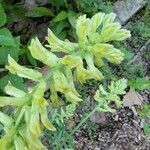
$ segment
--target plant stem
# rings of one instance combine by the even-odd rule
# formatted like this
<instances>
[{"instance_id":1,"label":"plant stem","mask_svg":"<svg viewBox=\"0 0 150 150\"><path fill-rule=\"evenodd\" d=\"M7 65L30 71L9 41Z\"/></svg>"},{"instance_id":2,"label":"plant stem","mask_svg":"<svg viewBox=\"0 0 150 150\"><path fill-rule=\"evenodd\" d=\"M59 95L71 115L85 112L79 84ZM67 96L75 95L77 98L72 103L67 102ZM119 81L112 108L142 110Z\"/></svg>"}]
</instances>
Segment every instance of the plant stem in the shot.
<instances>
[{"instance_id":1,"label":"plant stem","mask_svg":"<svg viewBox=\"0 0 150 150\"><path fill-rule=\"evenodd\" d=\"M69 135L69 137L73 135L83 124L87 121L87 119L91 117L103 103L99 103L87 116L83 118L79 124L75 127Z\"/></svg>"},{"instance_id":2,"label":"plant stem","mask_svg":"<svg viewBox=\"0 0 150 150\"><path fill-rule=\"evenodd\" d=\"M65 139L63 142L64 143L69 139L70 139L72 135L74 135L75 132L88 120L98 109L102 104L103 106L103 103L104 101L100 102L99 103L88 115L81 120L81 121L72 131Z\"/></svg>"}]
</instances>

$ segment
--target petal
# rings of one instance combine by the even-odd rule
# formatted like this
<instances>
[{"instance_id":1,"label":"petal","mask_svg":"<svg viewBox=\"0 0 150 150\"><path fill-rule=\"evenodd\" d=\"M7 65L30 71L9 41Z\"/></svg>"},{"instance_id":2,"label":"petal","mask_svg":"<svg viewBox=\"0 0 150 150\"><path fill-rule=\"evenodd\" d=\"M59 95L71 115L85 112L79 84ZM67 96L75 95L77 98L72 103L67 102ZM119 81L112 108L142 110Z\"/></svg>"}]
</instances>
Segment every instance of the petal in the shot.
<instances>
[{"instance_id":1,"label":"petal","mask_svg":"<svg viewBox=\"0 0 150 150\"><path fill-rule=\"evenodd\" d=\"M94 100L99 101L100 99L100 91L98 89L95 93L94 98Z\"/></svg>"},{"instance_id":2,"label":"petal","mask_svg":"<svg viewBox=\"0 0 150 150\"><path fill-rule=\"evenodd\" d=\"M58 107L62 104L61 103L56 92L54 93L55 92L51 92L50 98L52 102L54 105L54 106Z\"/></svg>"},{"instance_id":3,"label":"petal","mask_svg":"<svg viewBox=\"0 0 150 150\"><path fill-rule=\"evenodd\" d=\"M0 122L5 126L9 126L15 121L13 119L2 112L0 110Z\"/></svg>"},{"instance_id":4,"label":"petal","mask_svg":"<svg viewBox=\"0 0 150 150\"><path fill-rule=\"evenodd\" d=\"M60 92L63 93L68 89L69 89L69 84L67 80L67 79L64 74L59 71L55 71L53 75L54 85L55 89Z\"/></svg>"},{"instance_id":5,"label":"petal","mask_svg":"<svg viewBox=\"0 0 150 150\"><path fill-rule=\"evenodd\" d=\"M29 127L28 126L24 134L24 139L26 139L27 144L29 148L29 149L34 150L46 150L46 148L42 143L40 140L40 138L36 136L30 131Z\"/></svg>"},{"instance_id":6,"label":"petal","mask_svg":"<svg viewBox=\"0 0 150 150\"><path fill-rule=\"evenodd\" d=\"M87 17L86 19L86 15L82 15L84 16L80 16L77 20L76 27L76 31L78 38L80 48L81 46L82 48L85 44L86 42L87 44L87 36L89 32L89 25L90 21Z\"/></svg>"},{"instance_id":7,"label":"petal","mask_svg":"<svg viewBox=\"0 0 150 150\"><path fill-rule=\"evenodd\" d=\"M83 65L81 65L77 67L75 71L75 74L76 80L82 84L83 83L88 79L89 79L90 71L85 69L84 67L83 69Z\"/></svg>"},{"instance_id":8,"label":"petal","mask_svg":"<svg viewBox=\"0 0 150 150\"><path fill-rule=\"evenodd\" d=\"M74 43L72 43L66 40L67 41L63 41L57 38L49 28L48 31L48 36L46 38L47 42L48 40L49 45L48 45L51 49L51 51L57 52L61 52L70 53L74 51L75 51L75 49L77 45Z\"/></svg>"},{"instance_id":9,"label":"petal","mask_svg":"<svg viewBox=\"0 0 150 150\"><path fill-rule=\"evenodd\" d=\"M51 123L48 118L47 111L46 107L44 107L40 109L41 121L44 126L48 129L52 131L53 131L57 130L55 128Z\"/></svg>"},{"instance_id":10,"label":"petal","mask_svg":"<svg viewBox=\"0 0 150 150\"><path fill-rule=\"evenodd\" d=\"M113 40L122 41L126 39L131 37L131 35L130 31L129 31L125 29L123 29L119 30L113 37Z\"/></svg>"},{"instance_id":11,"label":"petal","mask_svg":"<svg viewBox=\"0 0 150 150\"><path fill-rule=\"evenodd\" d=\"M121 61L122 61L124 57L123 57L124 55L120 50L113 47L112 45L108 44L96 44L92 47L90 47L89 46L88 51L92 52L97 58L97 56L101 58L105 58L109 60L111 62L117 64L121 63Z\"/></svg>"},{"instance_id":12,"label":"petal","mask_svg":"<svg viewBox=\"0 0 150 150\"><path fill-rule=\"evenodd\" d=\"M70 87L69 90L73 92L75 95L79 96L79 94L76 89L74 83L73 74L72 76L72 71L69 67L65 67L64 73L68 81Z\"/></svg>"},{"instance_id":13,"label":"petal","mask_svg":"<svg viewBox=\"0 0 150 150\"><path fill-rule=\"evenodd\" d=\"M101 57L95 57L95 61L94 59L95 64L99 67L102 67L104 64L103 59L102 61Z\"/></svg>"},{"instance_id":14,"label":"petal","mask_svg":"<svg viewBox=\"0 0 150 150\"><path fill-rule=\"evenodd\" d=\"M53 82L51 82L50 87L51 94L50 97L51 100L54 105L54 106L59 107L61 104L60 98L59 100L57 93L57 90L56 90Z\"/></svg>"},{"instance_id":15,"label":"petal","mask_svg":"<svg viewBox=\"0 0 150 150\"><path fill-rule=\"evenodd\" d=\"M15 121L15 127L17 127L21 121L25 113L26 107L25 105L24 107L22 107L21 111L19 110L20 111L18 117L17 115L17 119Z\"/></svg>"},{"instance_id":16,"label":"petal","mask_svg":"<svg viewBox=\"0 0 150 150\"><path fill-rule=\"evenodd\" d=\"M77 104L77 103L82 101L82 99L81 99L74 94L75 93L70 92L66 92L65 95L66 99L71 102Z\"/></svg>"},{"instance_id":17,"label":"petal","mask_svg":"<svg viewBox=\"0 0 150 150\"><path fill-rule=\"evenodd\" d=\"M42 79L42 74L39 72L35 70L24 67L20 65L9 55L8 56L8 63L10 64L5 67L11 72L11 73L16 74L21 77L27 78L35 81L38 81Z\"/></svg>"},{"instance_id":18,"label":"petal","mask_svg":"<svg viewBox=\"0 0 150 150\"><path fill-rule=\"evenodd\" d=\"M115 48L112 48L105 56L106 59L115 64L117 64L121 63L121 62L124 58L124 54L119 50Z\"/></svg>"},{"instance_id":19,"label":"petal","mask_svg":"<svg viewBox=\"0 0 150 150\"><path fill-rule=\"evenodd\" d=\"M35 38L34 40L33 38L29 47L29 49L33 57L38 60L51 67L52 67L56 66L59 59L58 57L51 52L49 51L45 48L44 48L38 39L39 38Z\"/></svg>"},{"instance_id":20,"label":"petal","mask_svg":"<svg viewBox=\"0 0 150 150\"><path fill-rule=\"evenodd\" d=\"M64 56L61 60L61 63L69 66L71 69L79 65L80 63L81 58L77 56L67 55L68 56Z\"/></svg>"},{"instance_id":21,"label":"petal","mask_svg":"<svg viewBox=\"0 0 150 150\"><path fill-rule=\"evenodd\" d=\"M16 131L14 127L12 126L10 126L12 127L7 129L7 133L0 139L0 149L3 150L7 150L8 148L8 144L9 146L12 141L13 141L14 135Z\"/></svg>"},{"instance_id":22,"label":"petal","mask_svg":"<svg viewBox=\"0 0 150 150\"><path fill-rule=\"evenodd\" d=\"M0 141L0 146L1 150L7 150L7 142L8 144L7 139L1 138Z\"/></svg>"},{"instance_id":23,"label":"petal","mask_svg":"<svg viewBox=\"0 0 150 150\"><path fill-rule=\"evenodd\" d=\"M113 23L114 19L115 21L116 15L115 13L108 13L110 14L106 14L103 20L103 25L105 26L109 24Z\"/></svg>"},{"instance_id":24,"label":"petal","mask_svg":"<svg viewBox=\"0 0 150 150\"><path fill-rule=\"evenodd\" d=\"M84 57L86 61L88 70L90 71L89 78L93 78L94 79L99 80L103 79L103 76L101 72L95 67L94 62L94 56L91 54L90 53L86 53L85 57Z\"/></svg>"},{"instance_id":25,"label":"petal","mask_svg":"<svg viewBox=\"0 0 150 150\"><path fill-rule=\"evenodd\" d=\"M23 97L27 94L25 92L19 89L18 89L12 85L10 81L9 81L5 88L5 92L10 95L16 97Z\"/></svg>"},{"instance_id":26,"label":"petal","mask_svg":"<svg viewBox=\"0 0 150 150\"><path fill-rule=\"evenodd\" d=\"M98 13L94 15L91 19L90 23L90 27L91 33L97 32L96 31L97 29L101 24L103 20L105 14L103 13Z\"/></svg>"},{"instance_id":27,"label":"petal","mask_svg":"<svg viewBox=\"0 0 150 150\"><path fill-rule=\"evenodd\" d=\"M27 103L28 101L28 97L19 98L9 97L1 96L0 99L0 106L2 107L7 105L16 106L21 106Z\"/></svg>"},{"instance_id":28,"label":"petal","mask_svg":"<svg viewBox=\"0 0 150 150\"><path fill-rule=\"evenodd\" d=\"M38 106L36 106L35 102L34 104L35 99L32 104L32 106L30 112L29 127L30 131L36 136L38 136L36 137L40 136L41 132L40 124L40 120L39 115Z\"/></svg>"},{"instance_id":29,"label":"petal","mask_svg":"<svg viewBox=\"0 0 150 150\"><path fill-rule=\"evenodd\" d=\"M15 148L17 150L27 150L25 148L25 144L23 140L20 136L15 136L14 140Z\"/></svg>"},{"instance_id":30,"label":"petal","mask_svg":"<svg viewBox=\"0 0 150 150\"><path fill-rule=\"evenodd\" d=\"M95 43L95 39L97 39L99 35L96 31L97 31L98 28L101 24L103 20L105 14L103 13L98 13L94 15L90 20L88 25L89 27L88 35L88 39L90 42L91 43Z\"/></svg>"},{"instance_id":31,"label":"petal","mask_svg":"<svg viewBox=\"0 0 150 150\"><path fill-rule=\"evenodd\" d=\"M30 122L30 131L36 136L40 136L42 131L41 131L39 119L39 113L37 112L31 112L31 113L30 117L31 116L30 120L29 124Z\"/></svg>"},{"instance_id":32,"label":"petal","mask_svg":"<svg viewBox=\"0 0 150 150\"><path fill-rule=\"evenodd\" d=\"M114 40L114 38L113 38L120 29L121 27L122 26L118 23L111 23L113 24L109 24L103 27L101 32L99 38L98 42L108 42Z\"/></svg>"},{"instance_id":33,"label":"petal","mask_svg":"<svg viewBox=\"0 0 150 150\"><path fill-rule=\"evenodd\" d=\"M103 44L99 43L101 44L95 44L94 46L90 47L88 47L88 51L92 52L95 56L97 56L102 57L106 55L109 50L113 48L113 45L107 44Z\"/></svg>"},{"instance_id":34,"label":"petal","mask_svg":"<svg viewBox=\"0 0 150 150\"><path fill-rule=\"evenodd\" d=\"M42 143L41 142L39 138L39 135L35 134L32 133L30 129L30 121L31 117L30 113L31 115L30 111L31 107L27 106L25 110L26 110L25 113L25 119L27 126L25 128L21 128L21 130L19 132L22 137L23 137L27 144L30 149L45 150L46 150Z\"/></svg>"}]
</instances>

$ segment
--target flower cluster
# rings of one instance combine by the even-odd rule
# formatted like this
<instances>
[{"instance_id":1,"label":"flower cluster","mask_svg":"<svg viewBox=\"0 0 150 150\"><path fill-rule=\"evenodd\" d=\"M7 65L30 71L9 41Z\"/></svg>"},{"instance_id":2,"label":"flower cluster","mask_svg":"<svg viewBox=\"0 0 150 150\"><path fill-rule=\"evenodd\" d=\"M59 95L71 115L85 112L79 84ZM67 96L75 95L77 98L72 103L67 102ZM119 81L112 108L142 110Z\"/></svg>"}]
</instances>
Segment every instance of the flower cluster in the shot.
<instances>
[{"instance_id":1,"label":"flower cluster","mask_svg":"<svg viewBox=\"0 0 150 150\"><path fill-rule=\"evenodd\" d=\"M76 33L79 40L75 43L71 42L68 40L63 41L59 39L54 35L50 29L48 29L48 35L46 38L48 45L43 46L38 39L39 38L32 39L31 43L29 47L31 54L34 58L40 61L44 64L50 67L50 73L45 77L38 71L34 69L30 69L20 65L10 56L8 56L8 64L6 67L10 72L24 78L26 78L37 82L37 85L33 88L25 92L12 86L9 82L6 88L6 93L12 97L0 96L0 108L9 105L16 107L12 117L9 116L2 112L0 112L0 121L4 127L5 134L0 140L0 146L1 150L7 150L11 149L22 150L42 150L46 149L41 142L40 139L44 126L50 130L55 131L55 127L51 124L48 118L47 111L47 105L49 105L47 101L44 97L44 93L47 87L49 88L51 93L50 98L52 103L57 106L61 106L60 99L58 96L58 92L64 95L67 101L76 104L82 100L75 87L74 82L76 79L79 83L83 83L89 79L94 79L99 80L103 79L103 75L96 66L102 67L103 63L103 59L107 59L109 61L113 63L118 64L123 60L123 53L122 53L112 45L107 42L115 40L120 41L130 37L130 32L125 29L121 29L120 23L114 23L115 16L116 15L112 13L108 14L101 13L97 13L90 19L85 17L86 15L81 16L77 19L76 26ZM64 57L60 58L56 56L54 52L62 52L66 54Z\"/></svg>"}]
</instances>

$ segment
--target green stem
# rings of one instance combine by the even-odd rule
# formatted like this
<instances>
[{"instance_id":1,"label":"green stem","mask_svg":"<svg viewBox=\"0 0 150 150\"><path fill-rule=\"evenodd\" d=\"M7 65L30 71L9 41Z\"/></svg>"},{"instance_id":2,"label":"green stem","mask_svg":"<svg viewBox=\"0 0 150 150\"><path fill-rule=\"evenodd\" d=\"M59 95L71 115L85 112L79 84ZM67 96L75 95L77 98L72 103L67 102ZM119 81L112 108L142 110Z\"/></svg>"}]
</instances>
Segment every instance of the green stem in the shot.
<instances>
[{"instance_id":1,"label":"green stem","mask_svg":"<svg viewBox=\"0 0 150 150\"><path fill-rule=\"evenodd\" d=\"M87 116L83 118L79 124L75 127L69 135L69 137L73 135L83 124L87 121L87 119L91 117L103 103L99 103Z\"/></svg>"},{"instance_id":2,"label":"green stem","mask_svg":"<svg viewBox=\"0 0 150 150\"><path fill-rule=\"evenodd\" d=\"M88 115L81 120L81 121L72 131L65 139L63 142L64 143L69 139L70 139L73 134L74 136L74 134L86 121L97 111L100 106L102 106L104 101L100 102L99 103Z\"/></svg>"}]
</instances>

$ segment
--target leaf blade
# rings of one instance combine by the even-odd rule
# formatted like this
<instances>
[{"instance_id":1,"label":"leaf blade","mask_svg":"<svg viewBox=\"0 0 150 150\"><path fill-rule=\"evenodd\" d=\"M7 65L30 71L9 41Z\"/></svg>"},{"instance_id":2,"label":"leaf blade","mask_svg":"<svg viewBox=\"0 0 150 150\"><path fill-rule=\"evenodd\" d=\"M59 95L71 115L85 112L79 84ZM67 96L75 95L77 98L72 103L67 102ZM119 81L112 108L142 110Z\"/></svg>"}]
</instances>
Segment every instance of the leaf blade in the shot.
<instances>
[{"instance_id":1,"label":"leaf blade","mask_svg":"<svg viewBox=\"0 0 150 150\"><path fill-rule=\"evenodd\" d=\"M53 12L49 9L45 7L39 7L35 8L25 14L25 16L35 18L46 16L52 16L53 17L54 16Z\"/></svg>"},{"instance_id":2,"label":"leaf blade","mask_svg":"<svg viewBox=\"0 0 150 150\"><path fill-rule=\"evenodd\" d=\"M6 16L5 12L1 3L0 4L0 26L1 28L4 24L5 26L5 24L7 20L6 21Z\"/></svg>"}]
</instances>

